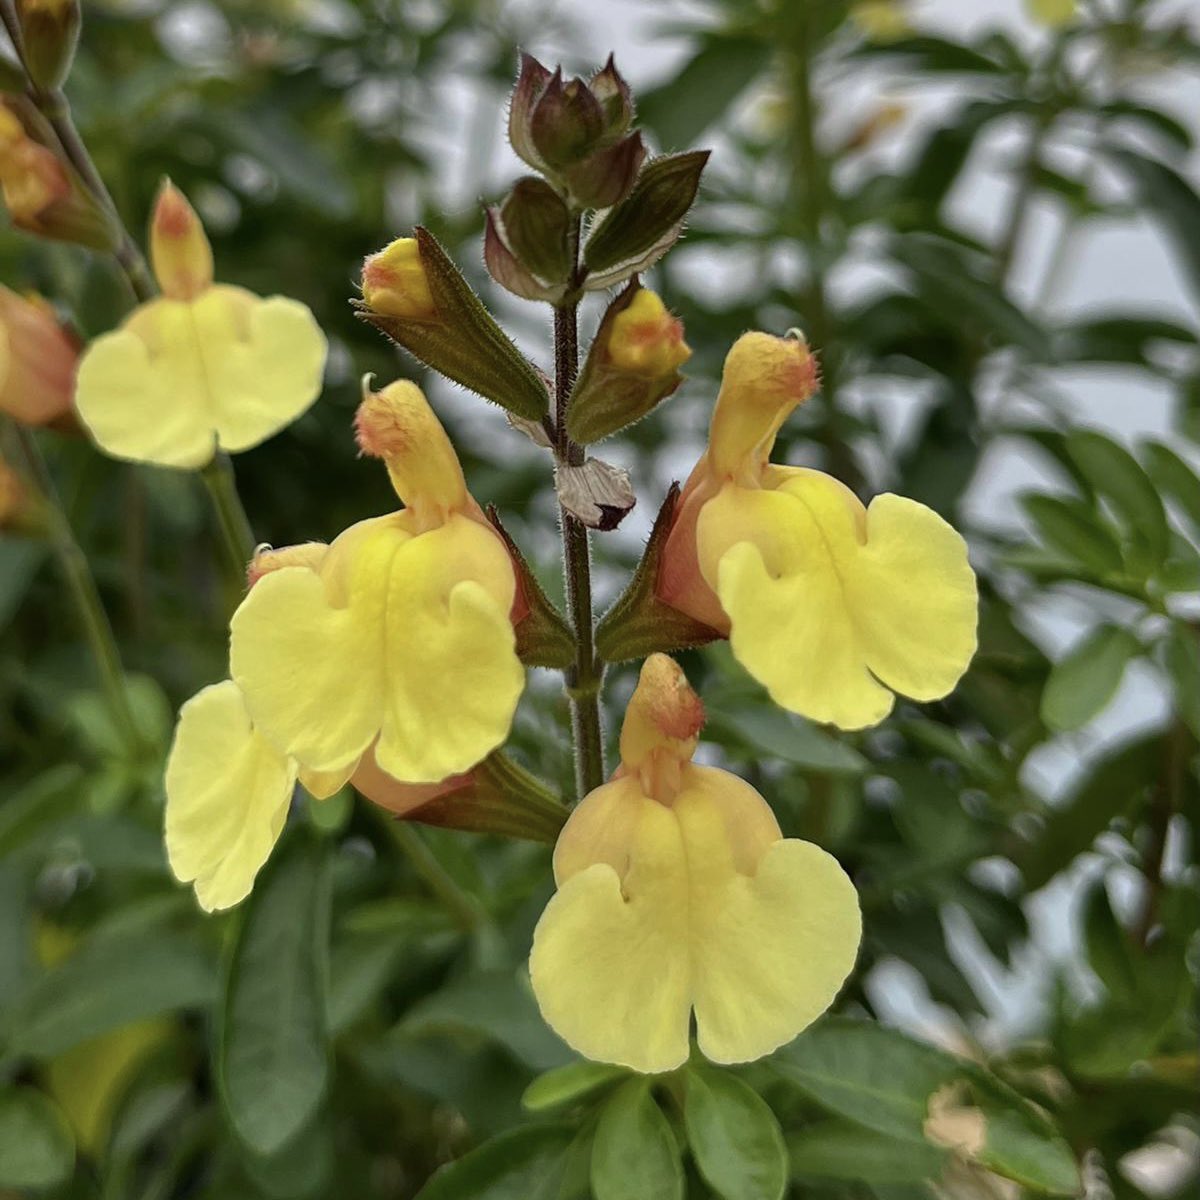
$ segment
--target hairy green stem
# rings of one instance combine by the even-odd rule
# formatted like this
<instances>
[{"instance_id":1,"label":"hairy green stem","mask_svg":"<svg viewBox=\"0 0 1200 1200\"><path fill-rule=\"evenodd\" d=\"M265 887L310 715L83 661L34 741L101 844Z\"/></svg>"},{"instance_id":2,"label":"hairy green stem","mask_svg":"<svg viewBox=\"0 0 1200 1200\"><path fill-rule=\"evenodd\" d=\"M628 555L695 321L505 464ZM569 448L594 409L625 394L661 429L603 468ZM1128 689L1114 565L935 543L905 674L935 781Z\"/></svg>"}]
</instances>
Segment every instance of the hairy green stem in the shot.
<instances>
[{"instance_id":1,"label":"hairy green stem","mask_svg":"<svg viewBox=\"0 0 1200 1200\"><path fill-rule=\"evenodd\" d=\"M478 927L485 916L479 905L452 877L420 835L409 823L392 815L373 804L366 804L366 809L378 827L409 862L416 874L436 899L442 903L460 928L468 932Z\"/></svg>"},{"instance_id":2,"label":"hairy green stem","mask_svg":"<svg viewBox=\"0 0 1200 1200\"><path fill-rule=\"evenodd\" d=\"M253 554L255 542L253 533L238 494L232 463L226 454L218 455L200 472L218 519L222 542L232 574L239 582L244 582L246 568Z\"/></svg>"},{"instance_id":3,"label":"hairy green stem","mask_svg":"<svg viewBox=\"0 0 1200 1200\"><path fill-rule=\"evenodd\" d=\"M44 506L48 537L75 607L99 675L102 688L113 718L131 756L139 752L141 740L124 685L124 674L116 642L86 558L75 537L53 480L34 435L29 429L14 421L9 423L27 475Z\"/></svg>"},{"instance_id":4,"label":"hairy green stem","mask_svg":"<svg viewBox=\"0 0 1200 1200\"><path fill-rule=\"evenodd\" d=\"M599 696L603 673L595 657L590 548L587 527L560 505L560 518L568 611L576 646L576 660L564 673L571 718L577 800L601 784L605 777L604 751ZM556 456L560 466L579 466L585 461L585 450L570 439L566 426L566 408L578 369L578 296L573 288L565 303L554 310ZM572 247L576 263L572 275L578 275L579 220L573 228Z\"/></svg>"}]
</instances>

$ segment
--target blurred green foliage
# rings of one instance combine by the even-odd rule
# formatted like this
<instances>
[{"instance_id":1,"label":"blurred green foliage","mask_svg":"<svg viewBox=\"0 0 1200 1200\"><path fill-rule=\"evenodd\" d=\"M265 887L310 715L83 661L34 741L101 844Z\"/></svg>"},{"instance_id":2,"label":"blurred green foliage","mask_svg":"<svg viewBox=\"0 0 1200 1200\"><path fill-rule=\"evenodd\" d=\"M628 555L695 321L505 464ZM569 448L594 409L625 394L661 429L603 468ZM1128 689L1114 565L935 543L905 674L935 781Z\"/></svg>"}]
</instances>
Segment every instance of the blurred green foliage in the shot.
<instances>
[{"instance_id":1,"label":"blurred green foliage","mask_svg":"<svg viewBox=\"0 0 1200 1200\"><path fill-rule=\"evenodd\" d=\"M980 654L955 695L861 735L839 737L771 709L721 648L688 657L687 670L710 709L707 739L773 802L785 832L828 846L852 873L864 900L865 948L836 1015L762 1063L736 1072L695 1065L660 1081L577 1062L540 1021L522 969L533 923L551 888L545 848L393 825L346 796L299 813L245 906L210 919L169 876L161 844L161 765L177 703L225 672L225 625L232 603L204 496L193 476L107 462L78 438L48 434L42 441L117 633L145 749L132 758L104 708L66 593L40 540L4 535L0 553L0 1189L76 1198L521 1198L794 1197L895 1200L1077 1194L1080 1162L1092 1196L1184 1197L1198 1179L1196 987L1200 537L1200 201L1185 168L1196 134L1147 82L1196 77L1200 36L1176 6L1127 0L1087 5L1061 30L868 41L836 0L709 0L691 25L662 30L689 48L669 79L641 93L641 121L659 149L717 146L688 235L657 278L696 350L686 387L622 443L645 513L690 465L726 347L743 328L802 326L823 357L823 391L783 432L784 456L824 466L865 494L890 488L931 504L968 533L983 592ZM134 229L165 172L197 201L212 231L220 279L308 302L335 344L324 400L285 434L237 460L238 482L258 535L277 544L324 537L393 503L384 473L357 462L348 427L362 372L412 372L347 305L361 256L420 220L436 232L486 296L473 188L504 187L493 142L519 45L570 32L570 4L513 8L480 0L232 0L187 4L91 2L69 93L85 138ZM439 391L470 478L556 589L552 508L540 464L495 411ZM1168 241L1189 309L1102 306L1061 317L1054 302L1084 232L1148 219ZM131 300L111 263L4 231L0 274L59 302L86 336L111 327ZM1085 403L1062 389L1063 370L1102 370L1170 396L1171 435L1125 446L1092 426ZM534 679L513 735L517 757L567 786L564 703L550 675ZM985 521L962 500L1008 453L1046 482L1021 497L1021 524ZM1125 740L1083 735L1136 668L1157 692L1160 713ZM1039 616L1071 597L1094 618L1080 640L1048 657ZM640 552L635 536L597 536L602 592L611 597ZM916 996L955 1055L890 1029L898 994ZM879 95L944 96L895 154L894 110ZM499 301L498 310L545 365L549 346L529 306ZM988 979L1034 982L1019 1017L999 1024ZM1046 270L1030 266L1036 212L1059 218ZM1056 747L1075 759L1065 794L1038 767ZM990 187L1004 199L991 229L962 203ZM1076 934L1074 953L1046 950L1047 915ZM1008 185L966 182L1000 152ZM632 680L623 672L609 689L611 731ZM448 908L430 883L447 876L469 902ZM453 87L475 107L463 119L444 110ZM467 191L453 195L446 176L466 164ZM610 48L576 43L583 66ZM1160 1182L1130 1167L1151 1158Z\"/></svg>"}]
</instances>

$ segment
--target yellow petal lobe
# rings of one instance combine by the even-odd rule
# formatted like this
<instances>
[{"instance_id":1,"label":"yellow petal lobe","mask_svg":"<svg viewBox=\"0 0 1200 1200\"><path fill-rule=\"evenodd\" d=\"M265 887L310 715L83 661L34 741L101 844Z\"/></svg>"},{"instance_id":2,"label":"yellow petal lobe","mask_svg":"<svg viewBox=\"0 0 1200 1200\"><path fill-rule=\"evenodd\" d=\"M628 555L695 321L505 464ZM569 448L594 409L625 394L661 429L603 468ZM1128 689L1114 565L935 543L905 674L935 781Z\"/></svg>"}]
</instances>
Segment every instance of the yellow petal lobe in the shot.
<instances>
[{"instance_id":1,"label":"yellow petal lobe","mask_svg":"<svg viewBox=\"0 0 1200 1200\"><path fill-rule=\"evenodd\" d=\"M317 573L306 567L284 567L260 579L235 613L231 627L231 667L257 723L279 748L296 757L305 769L321 772L342 770L356 761L377 736L375 755L380 768L402 782L436 782L472 766L505 740L524 681L509 615L516 587L511 562L495 534L469 518L455 514L443 525L413 536L404 513L359 523L334 542Z\"/></svg>"},{"instance_id":2,"label":"yellow petal lobe","mask_svg":"<svg viewBox=\"0 0 1200 1200\"><path fill-rule=\"evenodd\" d=\"M327 344L310 311L302 303L282 297L260 298L243 289L219 285L206 289L193 301L159 299L140 306L118 330L95 339L81 359L76 388L76 408L98 445L114 457L178 467L200 467L210 460L217 446L235 453L259 444L307 411L320 392Z\"/></svg>"},{"instance_id":3,"label":"yellow petal lobe","mask_svg":"<svg viewBox=\"0 0 1200 1200\"><path fill-rule=\"evenodd\" d=\"M962 537L930 509L899 496L881 495L866 510L846 487L818 471L772 467L767 477L771 490L727 486L702 509L697 525L700 567L730 620L733 654L782 706L815 720L854 730L878 723L891 711L894 690L922 701L939 698L951 691L969 663L976 646L977 589Z\"/></svg>"},{"instance_id":4,"label":"yellow petal lobe","mask_svg":"<svg viewBox=\"0 0 1200 1200\"><path fill-rule=\"evenodd\" d=\"M207 911L228 908L244 898L275 843L285 821L296 778L296 765L280 753L254 729L237 685L228 681L207 687L183 704L166 768L165 840L171 869L182 883L193 882L198 902Z\"/></svg>"}]
</instances>

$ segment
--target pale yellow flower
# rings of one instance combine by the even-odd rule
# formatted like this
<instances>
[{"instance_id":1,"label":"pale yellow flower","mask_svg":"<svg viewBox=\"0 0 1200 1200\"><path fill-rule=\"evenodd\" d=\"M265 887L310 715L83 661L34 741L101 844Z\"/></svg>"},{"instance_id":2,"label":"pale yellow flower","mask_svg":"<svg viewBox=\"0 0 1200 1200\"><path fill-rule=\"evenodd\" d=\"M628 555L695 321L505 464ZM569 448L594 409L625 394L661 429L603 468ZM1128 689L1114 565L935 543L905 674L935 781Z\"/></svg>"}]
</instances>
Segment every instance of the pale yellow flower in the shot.
<instances>
[{"instance_id":1,"label":"pale yellow flower","mask_svg":"<svg viewBox=\"0 0 1200 1200\"><path fill-rule=\"evenodd\" d=\"M365 397L356 422L363 452L383 458L405 508L400 512L359 522L336 538L315 571L306 565L282 565L258 581L236 612L231 625L231 669L257 727L279 749L312 771L349 773L370 745L383 771L405 783L430 783L468 769L505 741L525 680L516 652L513 618L520 615L515 570L508 550L468 492L455 451L418 387L403 381Z\"/></svg>"},{"instance_id":2,"label":"pale yellow flower","mask_svg":"<svg viewBox=\"0 0 1200 1200\"><path fill-rule=\"evenodd\" d=\"M168 181L159 193L151 228L151 257L163 296L138 306L117 330L93 340L80 363L75 399L79 415L99 446L114 457L169 466L197 468L209 463L218 448L233 453L253 448L295 420L309 408L320 392L328 344L309 309L298 301L278 296L263 299L243 288L213 283L212 253L200 222L185 198Z\"/></svg>"},{"instance_id":3,"label":"pale yellow flower","mask_svg":"<svg viewBox=\"0 0 1200 1200\"><path fill-rule=\"evenodd\" d=\"M934 511L908 498L883 493L864 506L846 486L820 471L772 465L768 458L783 420L817 387L816 364L803 340L749 332L731 348L711 426L709 446L684 488L661 564L656 592L661 600L728 636L735 657L785 709L851 730L876 724L891 712L896 692L925 702L951 692L976 649L977 593L964 539Z\"/></svg>"},{"instance_id":4,"label":"pale yellow flower","mask_svg":"<svg viewBox=\"0 0 1200 1200\"><path fill-rule=\"evenodd\" d=\"M583 1056L652 1073L679 1067L688 1057L690 1015L694 1010L700 1050L713 1061L752 1061L790 1040L830 1006L856 959L862 927L855 889L834 858L813 844L783 837L769 806L753 788L730 773L690 762L704 710L676 664L661 654L646 660L621 733L622 765L612 780L585 797L562 830L553 859L557 889L535 930L530 966L535 993L545 1020Z\"/></svg>"}]
</instances>

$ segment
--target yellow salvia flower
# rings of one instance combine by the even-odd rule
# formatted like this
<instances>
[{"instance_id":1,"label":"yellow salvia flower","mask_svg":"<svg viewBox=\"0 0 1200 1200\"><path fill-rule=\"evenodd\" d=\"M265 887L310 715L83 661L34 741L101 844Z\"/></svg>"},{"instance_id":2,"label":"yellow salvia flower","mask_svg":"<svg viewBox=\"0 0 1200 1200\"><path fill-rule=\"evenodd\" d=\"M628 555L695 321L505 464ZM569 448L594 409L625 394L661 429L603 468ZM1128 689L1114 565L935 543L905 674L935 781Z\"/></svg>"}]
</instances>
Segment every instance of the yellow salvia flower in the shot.
<instances>
[{"instance_id":1,"label":"yellow salvia flower","mask_svg":"<svg viewBox=\"0 0 1200 1200\"><path fill-rule=\"evenodd\" d=\"M243 288L213 283L211 248L198 218L182 194L166 181L156 201L150 236L152 261L163 296L136 307L119 329L94 340L80 362L75 397L78 414L101 449L117 458L195 469L209 462L218 448L235 453L256 446L304 414L320 393L327 350L326 340L309 309L298 301L278 296L263 299Z\"/></svg>"},{"instance_id":2,"label":"yellow salvia flower","mask_svg":"<svg viewBox=\"0 0 1200 1200\"><path fill-rule=\"evenodd\" d=\"M660 297L650 289L639 288L628 305L613 318L606 351L609 363L616 369L650 377L660 377L670 374L690 358L692 352L684 340L682 322L669 313Z\"/></svg>"},{"instance_id":3,"label":"yellow salvia flower","mask_svg":"<svg viewBox=\"0 0 1200 1200\"><path fill-rule=\"evenodd\" d=\"M700 1051L715 1062L732 1063L760 1058L791 1039L829 1007L855 963L862 924L855 889L834 858L813 844L784 837L761 795L735 775L690 762L703 716L703 708L676 663L660 654L645 663L621 733L622 765L612 780L586 796L563 829L554 854L557 889L535 930L529 970L543 1017L568 1044L586 1057L649 1073L673 1070L688 1058L690 1013L694 1012Z\"/></svg>"},{"instance_id":4,"label":"yellow salvia flower","mask_svg":"<svg viewBox=\"0 0 1200 1200\"><path fill-rule=\"evenodd\" d=\"M709 448L686 484L664 553L657 586L658 598L729 636L734 655L781 706L814 720L853 730L876 724L890 713L896 692L925 702L948 695L966 669L976 649L977 589L962 537L930 508L897 495L881 494L865 507L847 487L820 471L771 465L768 460L777 432L789 413L816 388L816 364L802 339L749 332L731 348L711 426Z\"/></svg>"},{"instance_id":5,"label":"yellow salvia flower","mask_svg":"<svg viewBox=\"0 0 1200 1200\"><path fill-rule=\"evenodd\" d=\"M384 459L404 510L357 523L333 541L316 572L305 565L282 565L259 580L236 612L231 623L231 668L256 726L281 751L316 772L349 771L372 743L380 769L401 782L432 783L473 766L506 739L525 678L516 651L512 616L518 594L514 565L504 544L467 491L454 449L421 391L405 381L364 397L356 421L362 451Z\"/></svg>"}]
</instances>

